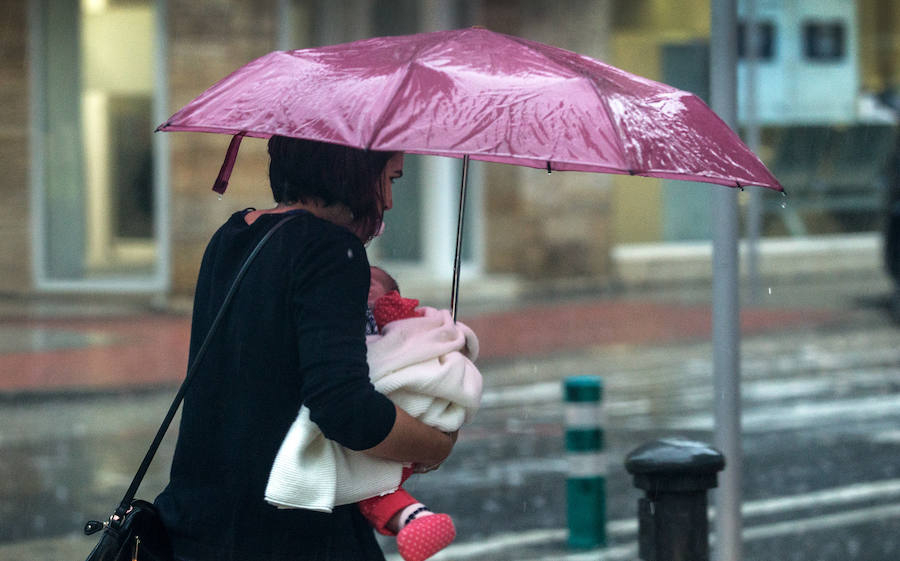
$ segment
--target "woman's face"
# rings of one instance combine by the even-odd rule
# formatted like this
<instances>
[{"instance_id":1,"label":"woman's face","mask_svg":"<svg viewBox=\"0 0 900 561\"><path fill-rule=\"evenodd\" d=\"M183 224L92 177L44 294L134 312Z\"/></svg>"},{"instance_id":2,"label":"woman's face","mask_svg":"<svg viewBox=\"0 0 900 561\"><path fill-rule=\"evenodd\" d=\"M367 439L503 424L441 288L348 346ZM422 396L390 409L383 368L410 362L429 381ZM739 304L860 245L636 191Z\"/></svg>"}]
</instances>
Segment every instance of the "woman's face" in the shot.
<instances>
[{"instance_id":1,"label":"woman's face","mask_svg":"<svg viewBox=\"0 0 900 561\"><path fill-rule=\"evenodd\" d=\"M382 216L388 210L392 209L392 183L403 175L403 171L404 153L397 153L388 160L381 177L382 197L383 205L381 211Z\"/></svg>"}]
</instances>

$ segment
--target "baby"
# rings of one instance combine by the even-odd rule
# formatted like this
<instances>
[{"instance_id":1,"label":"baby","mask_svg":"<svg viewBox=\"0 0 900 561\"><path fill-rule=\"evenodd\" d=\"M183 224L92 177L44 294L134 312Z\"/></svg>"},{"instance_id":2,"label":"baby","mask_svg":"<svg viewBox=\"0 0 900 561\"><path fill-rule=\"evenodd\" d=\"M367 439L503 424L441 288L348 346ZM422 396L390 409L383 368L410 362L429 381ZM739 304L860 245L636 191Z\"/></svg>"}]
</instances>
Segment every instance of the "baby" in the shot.
<instances>
[{"instance_id":1,"label":"baby","mask_svg":"<svg viewBox=\"0 0 900 561\"><path fill-rule=\"evenodd\" d=\"M449 311L417 306L419 301L400 297L396 282L385 271L372 267L368 301L369 315L366 339L370 378L375 388L411 415L442 431L454 432L471 419L481 403L482 378L474 363L478 353L478 339L469 327L454 321ZM281 508L301 508L330 513L335 506L356 503L361 512L378 532L385 535L396 535L398 551L405 561L422 561L449 545L456 535L452 519L447 514L435 514L405 491L400 485L415 471L428 471L430 467L403 465L344 448L327 439L309 417L309 410L304 406L289 430L273 464L265 494L267 502Z\"/></svg>"},{"instance_id":2,"label":"baby","mask_svg":"<svg viewBox=\"0 0 900 561\"><path fill-rule=\"evenodd\" d=\"M376 301L390 292L395 291L399 294L399 286L395 279L382 269L373 265L370 269L370 285L367 300L367 322L366 335L378 335L380 331L376 323L373 310Z\"/></svg>"},{"instance_id":3,"label":"baby","mask_svg":"<svg viewBox=\"0 0 900 561\"><path fill-rule=\"evenodd\" d=\"M361 512L377 531L385 535L396 535L399 552L405 561L416 561L426 559L451 543L455 536L455 529L451 517L446 514L435 514L401 487L394 492L366 499L358 503ZM423 312L416 309L419 300L402 298L399 293L399 286L395 279L382 269L372 266L371 279L367 302L367 335L379 335L390 322L413 317L423 317ZM411 466L404 466L403 475L404 482L414 471Z\"/></svg>"}]
</instances>

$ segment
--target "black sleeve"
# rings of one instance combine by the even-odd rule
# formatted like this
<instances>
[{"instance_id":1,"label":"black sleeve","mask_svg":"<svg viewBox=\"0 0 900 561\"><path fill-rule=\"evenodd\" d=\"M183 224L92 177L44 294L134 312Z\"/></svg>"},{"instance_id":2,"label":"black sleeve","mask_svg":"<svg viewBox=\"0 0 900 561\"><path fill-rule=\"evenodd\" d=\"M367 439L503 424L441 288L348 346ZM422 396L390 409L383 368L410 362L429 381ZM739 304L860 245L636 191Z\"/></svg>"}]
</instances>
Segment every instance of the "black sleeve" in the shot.
<instances>
[{"instance_id":1,"label":"black sleeve","mask_svg":"<svg viewBox=\"0 0 900 561\"><path fill-rule=\"evenodd\" d=\"M310 416L326 437L352 450L367 449L381 442L392 429L396 413L394 406L389 399L375 390L369 378L366 360L365 327L365 310L369 279L369 267L364 247L354 236L348 235L327 236L312 245L301 262L295 264L292 288L292 302L297 326L299 359L302 372L304 403L310 410Z\"/></svg>"}]
</instances>

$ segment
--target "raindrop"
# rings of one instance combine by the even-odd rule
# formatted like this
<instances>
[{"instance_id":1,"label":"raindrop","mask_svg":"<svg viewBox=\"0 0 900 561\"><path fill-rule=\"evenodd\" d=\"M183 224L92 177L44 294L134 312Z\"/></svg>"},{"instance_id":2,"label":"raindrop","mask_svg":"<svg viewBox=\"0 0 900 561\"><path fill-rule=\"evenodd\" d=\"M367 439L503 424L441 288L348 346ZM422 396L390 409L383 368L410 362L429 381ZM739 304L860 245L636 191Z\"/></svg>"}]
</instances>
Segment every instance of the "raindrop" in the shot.
<instances>
[{"instance_id":1,"label":"raindrop","mask_svg":"<svg viewBox=\"0 0 900 561\"><path fill-rule=\"evenodd\" d=\"M770 287L768 287L768 294L771 295L772 293L772 288Z\"/></svg>"},{"instance_id":2,"label":"raindrop","mask_svg":"<svg viewBox=\"0 0 900 561\"><path fill-rule=\"evenodd\" d=\"M219 201L223 200L223 196L222 194L218 194L217 197Z\"/></svg>"},{"instance_id":3,"label":"raindrop","mask_svg":"<svg viewBox=\"0 0 900 561\"><path fill-rule=\"evenodd\" d=\"M782 209L786 209L787 207L787 203L786 201L782 201L781 203L781 207Z\"/></svg>"}]
</instances>

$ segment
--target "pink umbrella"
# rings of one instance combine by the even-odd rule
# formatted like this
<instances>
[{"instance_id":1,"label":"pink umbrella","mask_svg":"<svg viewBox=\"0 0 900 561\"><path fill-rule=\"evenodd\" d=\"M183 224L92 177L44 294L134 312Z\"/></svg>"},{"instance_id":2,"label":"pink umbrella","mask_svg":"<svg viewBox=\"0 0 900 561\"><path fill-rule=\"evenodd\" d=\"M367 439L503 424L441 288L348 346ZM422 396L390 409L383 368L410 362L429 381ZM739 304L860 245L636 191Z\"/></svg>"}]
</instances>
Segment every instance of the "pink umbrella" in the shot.
<instances>
[{"instance_id":1,"label":"pink umbrella","mask_svg":"<svg viewBox=\"0 0 900 561\"><path fill-rule=\"evenodd\" d=\"M156 130L211 132L265 138L276 135L306 138L368 149L457 157L551 169L627 174L715 183L736 187L754 185L783 190L775 178L729 127L697 96L627 72L567 50L478 28L377 38L320 48L273 52L248 63L201 94Z\"/></svg>"},{"instance_id":2,"label":"pink umbrella","mask_svg":"<svg viewBox=\"0 0 900 561\"><path fill-rule=\"evenodd\" d=\"M224 192L241 137L292 136L370 149L476 159L553 170L600 172L708 182L735 187L754 185L783 191L781 185L737 135L694 94L634 75L585 56L548 45L479 28L376 38L320 48L273 52L243 66L201 94L156 130L226 133L234 136L214 190ZM452 305L455 309L459 256L457 251ZM464 167L460 209L465 193Z\"/></svg>"}]
</instances>

